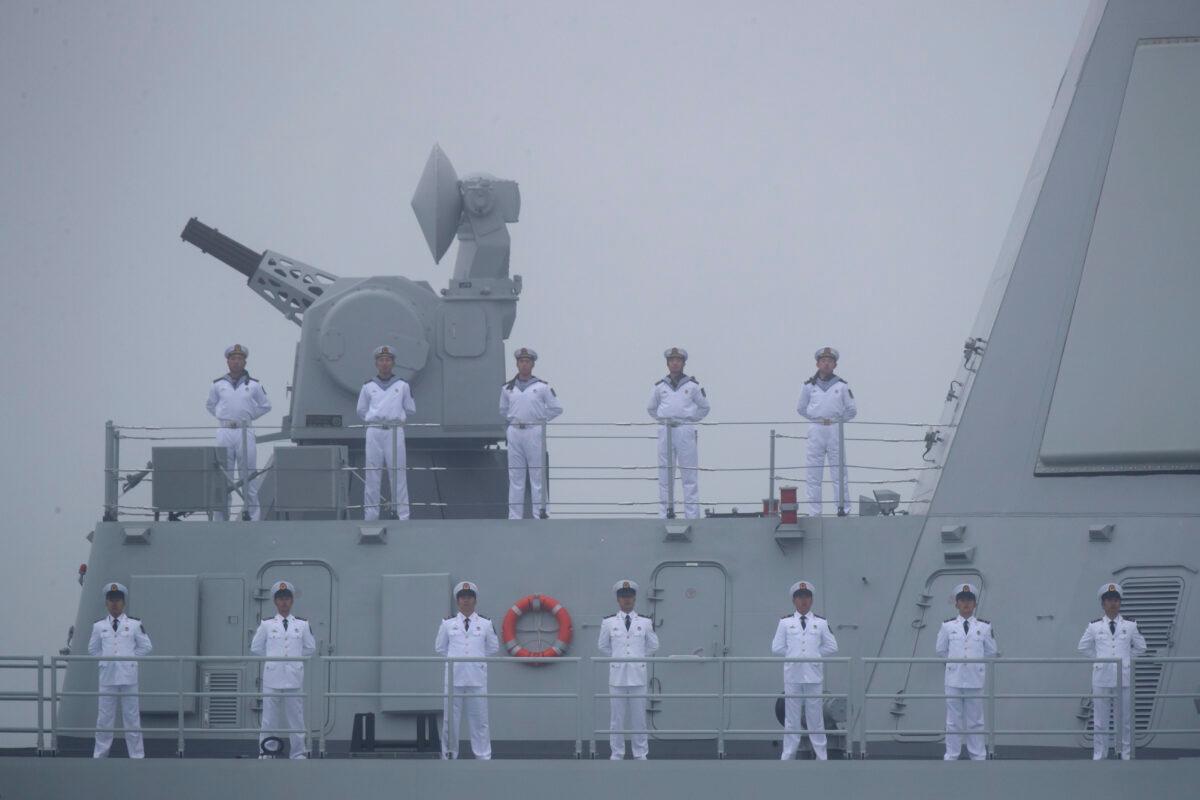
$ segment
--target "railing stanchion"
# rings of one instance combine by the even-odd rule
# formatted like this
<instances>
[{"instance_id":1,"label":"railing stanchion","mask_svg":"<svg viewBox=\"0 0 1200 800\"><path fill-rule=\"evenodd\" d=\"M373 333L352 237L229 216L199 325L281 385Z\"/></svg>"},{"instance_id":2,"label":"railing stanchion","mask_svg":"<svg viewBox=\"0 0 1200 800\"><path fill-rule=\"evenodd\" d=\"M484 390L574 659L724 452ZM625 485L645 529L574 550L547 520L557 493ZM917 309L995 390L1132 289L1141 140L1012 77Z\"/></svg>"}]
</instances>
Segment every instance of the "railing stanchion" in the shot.
<instances>
[{"instance_id":1,"label":"railing stanchion","mask_svg":"<svg viewBox=\"0 0 1200 800\"><path fill-rule=\"evenodd\" d=\"M398 452L398 433L396 424L391 424L391 460L388 468L383 471L389 484L389 492L390 502L393 518L398 518L399 510L396 496L398 485L398 466L397 462Z\"/></svg>"},{"instance_id":2,"label":"railing stanchion","mask_svg":"<svg viewBox=\"0 0 1200 800\"><path fill-rule=\"evenodd\" d=\"M718 704L719 712L717 730L717 759L724 759L726 755L725 750L726 691L725 682L725 664L724 657L721 657L721 678L720 682Z\"/></svg>"},{"instance_id":3,"label":"railing stanchion","mask_svg":"<svg viewBox=\"0 0 1200 800\"><path fill-rule=\"evenodd\" d=\"M550 499L550 482L547 437L547 423L544 419L540 424L541 434L540 463L541 461L542 503L540 509L530 509L536 519L546 513Z\"/></svg>"},{"instance_id":4,"label":"railing stanchion","mask_svg":"<svg viewBox=\"0 0 1200 800\"><path fill-rule=\"evenodd\" d=\"M667 450L667 487L668 517L674 517L675 501L674 493L675 475L674 426L669 420L666 424Z\"/></svg>"},{"instance_id":5,"label":"railing stanchion","mask_svg":"<svg viewBox=\"0 0 1200 800\"><path fill-rule=\"evenodd\" d=\"M183 758L185 749L184 732L184 659L182 656L178 658L177 681L177 757Z\"/></svg>"},{"instance_id":6,"label":"railing stanchion","mask_svg":"<svg viewBox=\"0 0 1200 800\"><path fill-rule=\"evenodd\" d=\"M768 501L768 505L766 511L770 512L771 502L775 497L776 473L776 431L773 427L769 433L769 490L767 495Z\"/></svg>"},{"instance_id":7,"label":"railing stanchion","mask_svg":"<svg viewBox=\"0 0 1200 800\"><path fill-rule=\"evenodd\" d=\"M111 420L107 420L105 428L105 474L104 491L105 505L103 521L118 521L119 447L119 432Z\"/></svg>"},{"instance_id":8,"label":"railing stanchion","mask_svg":"<svg viewBox=\"0 0 1200 800\"><path fill-rule=\"evenodd\" d=\"M458 729L452 722L454 711L454 686L455 674L454 665L451 660L447 657L445 688L446 699L443 717L445 734L442 744L447 757L456 754L459 742ZM454 742L449 741L452 728L454 732Z\"/></svg>"},{"instance_id":9,"label":"railing stanchion","mask_svg":"<svg viewBox=\"0 0 1200 800\"><path fill-rule=\"evenodd\" d=\"M579 659L576 663L577 694L578 693L577 701L575 705L576 717L575 758L581 760L583 756L582 737L582 726L584 718L582 706L584 694L584 680L583 661Z\"/></svg>"},{"instance_id":10,"label":"railing stanchion","mask_svg":"<svg viewBox=\"0 0 1200 800\"><path fill-rule=\"evenodd\" d=\"M37 737L36 744L38 756L44 751L44 656L37 656L37 663Z\"/></svg>"},{"instance_id":11,"label":"railing stanchion","mask_svg":"<svg viewBox=\"0 0 1200 800\"><path fill-rule=\"evenodd\" d=\"M319 727L318 733L319 753L319 758L325 758L327 754L326 728L328 727L328 718ZM326 693L328 693L328 688L331 684L332 680L330 675L331 667L329 663L318 656L320 663L324 664L325 674L320 684ZM336 704L337 698L326 697L323 705L326 709L328 716L336 720Z\"/></svg>"},{"instance_id":12,"label":"railing stanchion","mask_svg":"<svg viewBox=\"0 0 1200 800\"><path fill-rule=\"evenodd\" d=\"M51 660L51 704L50 708L51 722L51 751L57 753L58 748L57 735L58 686L57 675L58 671L57 667L58 657L52 655Z\"/></svg>"},{"instance_id":13,"label":"railing stanchion","mask_svg":"<svg viewBox=\"0 0 1200 800\"><path fill-rule=\"evenodd\" d=\"M848 500L847 474L845 452L844 419L838 418L838 439L839 445L837 470L836 475L837 511L839 516L848 512L847 506Z\"/></svg>"},{"instance_id":14,"label":"railing stanchion","mask_svg":"<svg viewBox=\"0 0 1200 800\"><path fill-rule=\"evenodd\" d=\"M985 683L987 687L987 697L988 717L986 725L988 731L987 738L987 758L995 759L995 731L997 727L995 688L996 661L992 660L989 664L985 665Z\"/></svg>"}]
</instances>

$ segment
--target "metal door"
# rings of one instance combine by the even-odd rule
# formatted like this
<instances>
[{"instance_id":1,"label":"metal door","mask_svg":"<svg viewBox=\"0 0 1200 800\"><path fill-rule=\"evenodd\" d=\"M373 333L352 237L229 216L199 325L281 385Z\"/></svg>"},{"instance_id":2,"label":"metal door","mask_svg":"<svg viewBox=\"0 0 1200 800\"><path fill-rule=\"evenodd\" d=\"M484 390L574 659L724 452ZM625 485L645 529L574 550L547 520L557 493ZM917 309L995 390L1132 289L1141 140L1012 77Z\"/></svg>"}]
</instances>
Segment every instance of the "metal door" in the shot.
<instances>
[{"instance_id":1,"label":"metal door","mask_svg":"<svg viewBox=\"0 0 1200 800\"><path fill-rule=\"evenodd\" d=\"M723 567L715 562L673 562L660 565L653 575L653 612L660 645L658 656L677 659L671 663L653 663L650 672L653 691L668 694L678 693L715 694L720 692L724 679L723 665L708 658L726 655L728 607L728 577ZM722 712L719 699L692 699L663 699L651 703L650 727L663 730L715 730ZM712 739L715 735L659 734L659 738Z\"/></svg>"},{"instance_id":2,"label":"metal door","mask_svg":"<svg viewBox=\"0 0 1200 800\"><path fill-rule=\"evenodd\" d=\"M258 607L258 619L273 616L276 612L270 590L271 584L284 579L296 586L292 615L308 620L316 642L318 654L327 655L333 652L334 637L333 622L335 618L335 596L333 574L329 565L321 561L299 560L267 562L260 570L257 590L254 597ZM320 708L313 701L307 722L310 729L323 728L327 730L333 724L328 707ZM329 671L320 669L305 676L309 691L315 695L323 683L327 688L330 677ZM261 711L261 703L254 703L256 710Z\"/></svg>"}]
</instances>

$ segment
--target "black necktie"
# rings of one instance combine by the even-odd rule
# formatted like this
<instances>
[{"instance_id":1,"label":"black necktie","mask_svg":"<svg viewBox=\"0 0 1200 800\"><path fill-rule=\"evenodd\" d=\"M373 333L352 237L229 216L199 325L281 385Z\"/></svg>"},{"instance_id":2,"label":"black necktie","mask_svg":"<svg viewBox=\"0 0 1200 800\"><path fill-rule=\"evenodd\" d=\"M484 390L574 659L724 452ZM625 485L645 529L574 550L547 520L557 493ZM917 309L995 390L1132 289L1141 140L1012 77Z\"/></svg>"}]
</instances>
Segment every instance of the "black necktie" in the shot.
<instances>
[{"instance_id":1,"label":"black necktie","mask_svg":"<svg viewBox=\"0 0 1200 800\"><path fill-rule=\"evenodd\" d=\"M801 623L802 629L806 629L807 625L806 620L806 615L802 615L800 619Z\"/></svg>"},{"instance_id":2,"label":"black necktie","mask_svg":"<svg viewBox=\"0 0 1200 800\"><path fill-rule=\"evenodd\" d=\"M119 623L118 619L113 618L112 622L112 626L114 633L118 630Z\"/></svg>"},{"instance_id":3,"label":"black necktie","mask_svg":"<svg viewBox=\"0 0 1200 800\"><path fill-rule=\"evenodd\" d=\"M624 620L625 627L627 631L631 628L631 618L627 613Z\"/></svg>"},{"instance_id":4,"label":"black necktie","mask_svg":"<svg viewBox=\"0 0 1200 800\"><path fill-rule=\"evenodd\" d=\"M1110 634L1115 635L1115 631L1116 627L1115 620L1110 620L1109 622Z\"/></svg>"},{"instance_id":5,"label":"black necktie","mask_svg":"<svg viewBox=\"0 0 1200 800\"><path fill-rule=\"evenodd\" d=\"M465 617L464 620L464 631L469 630L469 627L470 621L469 617Z\"/></svg>"},{"instance_id":6,"label":"black necktie","mask_svg":"<svg viewBox=\"0 0 1200 800\"><path fill-rule=\"evenodd\" d=\"M969 634L969 620L964 619L963 624L964 635L965 634Z\"/></svg>"},{"instance_id":7,"label":"black necktie","mask_svg":"<svg viewBox=\"0 0 1200 800\"><path fill-rule=\"evenodd\" d=\"M288 619L284 618L282 622L283 622L283 627L285 631L288 629Z\"/></svg>"}]
</instances>

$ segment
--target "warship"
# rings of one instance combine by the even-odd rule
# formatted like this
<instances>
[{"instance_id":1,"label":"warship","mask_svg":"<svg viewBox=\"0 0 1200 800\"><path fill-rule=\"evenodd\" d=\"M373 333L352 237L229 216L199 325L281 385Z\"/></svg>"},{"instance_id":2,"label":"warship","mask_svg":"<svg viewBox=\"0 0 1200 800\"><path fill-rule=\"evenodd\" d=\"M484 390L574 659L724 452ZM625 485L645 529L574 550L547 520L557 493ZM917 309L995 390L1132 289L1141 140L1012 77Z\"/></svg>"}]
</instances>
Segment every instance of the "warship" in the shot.
<instances>
[{"instance_id":1,"label":"warship","mask_svg":"<svg viewBox=\"0 0 1200 800\"><path fill-rule=\"evenodd\" d=\"M713 513L699 519L559 515L508 521L503 424L495 402L523 281L509 270L509 227L520 218L517 182L478 172L461 178L436 146L412 202L435 261L458 239L454 274L442 290L395 275L346 279L272 250L259 252L193 218L182 239L245 276L249 288L301 328L287 418L261 475L262 522L213 520L245 487L221 469L211 433L110 424L106 430L105 511L93 530L72 641L57 655L2 654L1 663L36 676L36 689L5 696L37 706L36 748L0 759L0 793L7 797L124 796L456 797L567 791L580 798L659 795L711 798L804 791L873 797L1118 795L1181 792L1200 778L1200 559L1200 427L1194 423L1200 383L1188 365L1197 325L1200 181L1200 4L1150 0L1095 3L1088 12L939 422L923 433L926 452L910 497L885 489L859 499L856 516L799 515L793 495L776 496L777 475L762 511ZM547 612L522 615L515 633L523 648L537 652L558 638L562 656L493 659L489 686L494 762L439 760L444 661L431 651L438 621L452 611L451 587L465 578L480 584L480 609L499 616L522 597L554 597L571 615L568 629ZM767 649L785 588L802 575L818 584L817 610L828 618L841 648L826 666L825 724L830 734L830 762L779 761L781 664ZM156 647L140 666L147 760L90 760L98 672L81 635L101 614L107 581L123 582ZM304 674L310 760L259 759L260 664L248 650L258 619L272 613L269 586L288 579L318 643ZM955 584L974 583L1001 648L988 670L986 762L943 764L943 661L934 657L934 641ZM640 582L639 611L653 618L662 648L649 665L651 761L617 765L607 762L607 666L595 643L618 577ZM1095 586L1111 580L1125 586L1124 612L1137 619L1150 649L1133 667L1135 758L1092 763L1090 666L1075 650L1081 631L1096 614ZM419 408L405 428L412 519L362 520L363 429L354 412L364 352L389 344ZM140 435L153 444L149 464L129 464Z\"/></svg>"}]
</instances>

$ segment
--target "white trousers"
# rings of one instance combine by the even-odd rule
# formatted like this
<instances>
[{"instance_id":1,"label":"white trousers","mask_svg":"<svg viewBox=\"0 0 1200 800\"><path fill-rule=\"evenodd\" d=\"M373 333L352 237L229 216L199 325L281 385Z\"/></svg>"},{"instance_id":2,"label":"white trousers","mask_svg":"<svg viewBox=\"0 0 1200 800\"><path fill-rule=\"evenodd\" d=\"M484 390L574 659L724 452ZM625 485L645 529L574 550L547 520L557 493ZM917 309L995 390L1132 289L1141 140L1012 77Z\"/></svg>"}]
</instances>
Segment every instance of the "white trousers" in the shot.
<instances>
[{"instance_id":1,"label":"white trousers","mask_svg":"<svg viewBox=\"0 0 1200 800\"><path fill-rule=\"evenodd\" d=\"M130 758L144 758L143 738L141 731L138 683L118 685L99 685L99 691L103 693L115 693L99 696L96 728L114 728L117 705L121 705L124 736ZM97 731L95 735L94 758L103 758L108 757L113 739L113 733Z\"/></svg>"},{"instance_id":2,"label":"white trousers","mask_svg":"<svg viewBox=\"0 0 1200 800\"><path fill-rule=\"evenodd\" d=\"M1093 730L1093 760L1105 759L1110 742L1114 745L1112 733L1115 729L1120 731L1120 740L1121 756L1126 759L1130 757L1132 722L1132 694L1129 686L1123 686L1121 694L1121 717L1119 726L1114 728L1115 722L1111 716L1116 712L1114 701L1116 693L1116 687L1100 687L1093 685Z\"/></svg>"},{"instance_id":3,"label":"white trousers","mask_svg":"<svg viewBox=\"0 0 1200 800\"><path fill-rule=\"evenodd\" d=\"M804 720L804 729L808 734L817 760L827 760L827 738L824 732L823 717L823 700L819 695L823 693L823 683L785 683L785 695L806 695L806 697L785 697L785 732L783 742L782 760L789 760L795 757L801 741L800 725L802 708Z\"/></svg>"},{"instance_id":4,"label":"white trousers","mask_svg":"<svg viewBox=\"0 0 1200 800\"><path fill-rule=\"evenodd\" d=\"M545 511L543 443L542 428L540 424L533 424L523 429L511 424L507 430L508 473L509 477L509 519L519 519L523 517L524 493L527 471L531 490L532 510L535 518Z\"/></svg>"},{"instance_id":5,"label":"white trousers","mask_svg":"<svg viewBox=\"0 0 1200 800\"><path fill-rule=\"evenodd\" d=\"M385 465L390 468L392 502L398 519L407 520L410 514L406 475L406 456L404 432L402 428L369 427L366 431L364 499L364 521L379 520L381 487L382 481L390 474Z\"/></svg>"},{"instance_id":6,"label":"white trousers","mask_svg":"<svg viewBox=\"0 0 1200 800\"><path fill-rule=\"evenodd\" d=\"M829 425L819 423L809 424L806 451L807 472L806 477L807 496L809 503L809 516L818 516L822 515L822 479L826 463L828 463L830 478L834 485L835 514L838 507L850 512L850 504L847 469L840 451L839 427L836 422Z\"/></svg>"},{"instance_id":7,"label":"white trousers","mask_svg":"<svg viewBox=\"0 0 1200 800\"><path fill-rule=\"evenodd\" d=\"M259 520L261 515L258 497L257 480L249 480L256 468L256 437L252 428L219 428L216 435L217 445L225 450L225 472L230 478L241 482L245 508L251 520ZM228 518L230 503L228 497L222 508L216 510L213 515L214 519L223 521Z\"/></svg>"},{"instance_id":8,"label":"white trousers","mask_svg":"<svg viewBox=\"0 0 1200 800\"><path fill-rule=\"evenodd\" d=\"M695 425L684 424L671 428L663 424L658 427L658 447L660 518L667 518L669 510L673 510L669 501L668 442L668 432L671 437L671 447L673 451L675 464L683 489L685 517L689 519L699 518L698 471L698 433Z\"/></svg>"},{"instance_id":9,"label":"white trousers","mask_svg":"<svg viewBox=\"0 0 1200 800\"><path fill-rule=\"evenodd\" d=\"M985 738L983 734L970 732L982 731L984 727L984 709L983 690L979 688L960 688L946 686L945 693L952 696L946 698L946 713L945 760L959 760L964 738L970 760L984 760L986 756Z\"/></svg>"},{"instance_id":10,"label":"white trousers","mask_svg":"<svg viewBox=\"0 0 1200 800\"><path fill-rule=\"evenodd\" d=\"M448 708L448 703L444 705L442 740L442 759L457 759L459 755L459 742L460 720L465 710L473 755L478 760L491 760L491 750L487 698L480 696L486 692L486 687L474 686L455 686L453 694L453 708Z\"/></svg>"},{"instance_id":11,"label":"white trousers","mask_svg":"<svg viewBox=\"0 0 1200 800\"><path fill-rule=\"evenodd\" d=\"M304 699L299 688L294 689L263 687L263 706L259 740L260 748L263 741L270 736L283 730L292 730L289 734L289 758L294 759L306 758L304 711Z\"/></svg>"},{"instance_id":12,"label":"white trousers","mask_svg":"<svg viewBox=\"0 0 1200 800\"><path fill-rule=\"evenodd\" d=\"M617 731L630 729L648 731L647 713L647 697L612 697L610 701L610 731ZM632 754L635 759L646 760L648 753L648 733L628 734L632 747ZM626 734L610 733L611 760L621 760L625 757L626 743ZM609 686L610 693L616 695L646 695L648 686L639 686Z\"/></svg>"}]
</instances>

